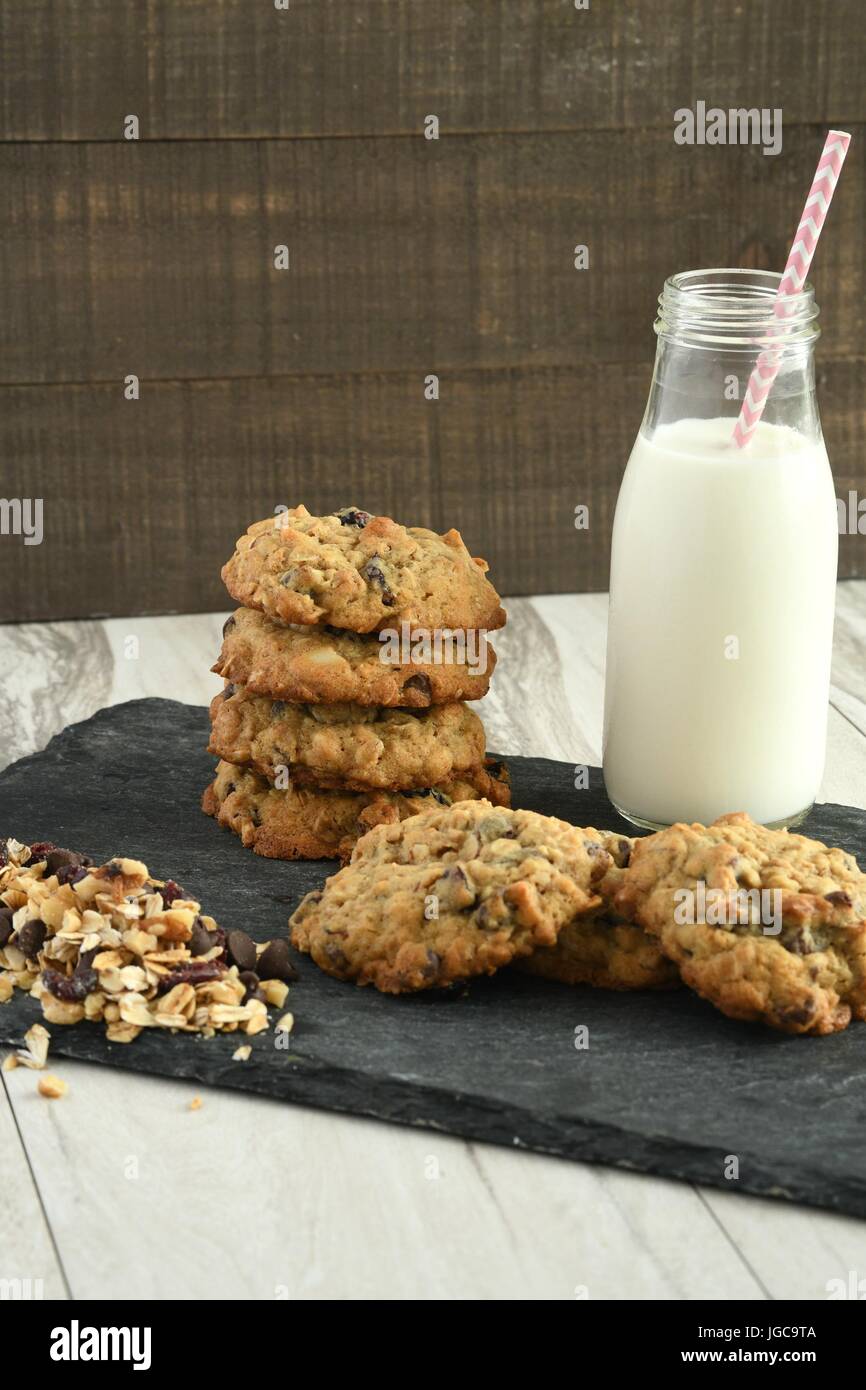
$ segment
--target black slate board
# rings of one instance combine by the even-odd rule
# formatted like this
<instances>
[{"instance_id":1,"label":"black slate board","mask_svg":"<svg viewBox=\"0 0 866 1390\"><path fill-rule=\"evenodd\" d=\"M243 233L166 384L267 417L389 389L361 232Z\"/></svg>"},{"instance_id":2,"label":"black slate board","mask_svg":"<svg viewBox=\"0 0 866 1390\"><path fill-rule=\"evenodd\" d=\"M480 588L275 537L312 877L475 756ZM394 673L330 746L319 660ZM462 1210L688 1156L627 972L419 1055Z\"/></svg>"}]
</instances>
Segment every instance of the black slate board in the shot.
<instances>
[{"instance_id":1,"label":"black slate board","mask_svg":"<svg viewBox=\"0 0 866 1390\"><path fill-rule=\"evenodd\" d=\"M473 984L464 995L392 998L332 980L304 957L289 1002L297 1020L290 1053L275 1049L272 1032L254 1037L249 1062L232 1062L237 1034L206 1040L148 1032L130 1046L108 1044L99 1026L52 1027L52 1053L145 1072L179 1077L586 1161L596 1161L751 1193L773 1195L866 1217L866 1161L863 1138L866 1117L866 1027L856 1024L832 1038L791 1038L728 1020L688 992L629 995L552 985L509 971ZM149 698L106 709L55 737L47 748L0 773L0 830L25 842L47 838L104 859L121 852L143 859L157 877L174 877L226 926L240 925L262 940L279 932L300 896L334 870L332 863L283 863L254 856L198 809L200 794L211 774L205 709ZM608 802L596 768L588 790L574 790L572 766L547 760L512 758L513 803L596 827L628 829ZM866 812L825 803L812 813L803 831L866 857ZM40 1011L34 1001L19 995L0 1009L0 1042L17 1044ZM726 1155L739 1158L739 1181L724 1178ZM575 1050L574 1029L589 1027L589 1049Z\"/></svg>"}]
</instances>

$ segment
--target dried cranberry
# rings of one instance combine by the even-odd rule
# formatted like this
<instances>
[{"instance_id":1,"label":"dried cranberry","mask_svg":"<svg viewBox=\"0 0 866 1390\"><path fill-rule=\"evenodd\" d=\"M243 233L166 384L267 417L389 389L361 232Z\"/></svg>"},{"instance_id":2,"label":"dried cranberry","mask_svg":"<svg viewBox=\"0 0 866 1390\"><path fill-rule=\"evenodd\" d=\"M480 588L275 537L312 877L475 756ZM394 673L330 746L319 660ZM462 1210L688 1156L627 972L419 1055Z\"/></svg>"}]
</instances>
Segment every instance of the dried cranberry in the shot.
<instances>
[{"instance_id":1,"label":"dried cranberry","mask_svg":"<svg viewBox=\"0 0 866 1390\"><path fill-rule=\"evenodd\" d=\"M361 572L362 576L369 582L375 584L381 591L382 602L388 606L396 604L396 599L388 587L379 556L374 556L364 567Z\"/></svg>"},{"instance_id":2,"label":"dried cranberry","mask_svg":"<svg viewBox=\"0 0 866 1390\"><path fill-rule=\"evenodd\" d=\"M429 702L432 696L432 687L430 679L427 675L421 673L413 676L403 683L403 690L417 692L424 699Z\"/></svg>"},{"instance_id":3,"label":"dried cranberry","mask_svg":"<svg viewBox=\"0 0 866 1390\"><path fill-rule=\"evenodd\" d=\"M161 979L157 988L158 994L164 994L179 984L187 983L195 985L219 979L224 973L225 968L218 960L210 961L193 960L179 966Z\"/></svg>"},{"instance_id":4,"label":"dried cranberry","mask_svg":"<svg viewBox=\"0 0 866 1390\"><path fill-rule=\"evenodd\" d=\"M42 983L49 992L60 1001L74 1003L83 1001L86 996L97 988L98 982L96 973L88 967L78 967L72 976L66 976L49 967L42 972Z\"/></svg>"},{"instance_id":5,"label":"dried cranberry","mask_svg":"<svg viewBox=\"0 0 866 1390\"><path fill-rule=\"evenodd\" d=\"M48 853L56 848L54 842L47 841L43 842L38 842L30 846L31 854L31 863L34 863L46 857Z\"/></svg>"},{"instance_id":6,"label":"dried cranberry","mask_svg":"<svg viewBox=\"0 0 866 1390\"><path fill-rule=\"evenodd\" d=\"M368 524L371 519L371 514L365 511L354 508L345 508L336 512L335 515L339 517L341 524L345 526L350 525L362 529Z\"/></svg>"},{"instance_id":7,"label":"dried cranberry","mask_svg":"<svg viewBox=\"0 0 866 1390\"><path fill-rule=\"evenodd\" d=\"M187 896L184 890L173 880L169 880L162 887L157 890L162 897L163 901L164 909L168 910L174 902L180 899L185 900Z\"/></svg>"}]
</instances>

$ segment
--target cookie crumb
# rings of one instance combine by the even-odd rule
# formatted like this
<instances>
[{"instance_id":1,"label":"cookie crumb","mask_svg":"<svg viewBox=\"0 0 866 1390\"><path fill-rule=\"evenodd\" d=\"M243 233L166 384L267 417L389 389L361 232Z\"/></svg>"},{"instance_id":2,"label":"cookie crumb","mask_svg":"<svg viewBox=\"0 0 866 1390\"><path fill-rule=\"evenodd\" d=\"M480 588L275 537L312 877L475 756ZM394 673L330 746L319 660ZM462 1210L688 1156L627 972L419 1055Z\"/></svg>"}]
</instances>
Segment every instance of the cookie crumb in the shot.
<instances>
[{"instance_id":1,"label":"cookie crumb","mask_svg":"<svg viewBox=\"0 0 866 1390\"><path fill-rule=\"evenodd\" d=\"M11 975L5 971L0 973L0 1003L6 1003L12 998L14 991L14 983Z\"/></svg>"},{"instance_id":2,"label":"cookie crumb","mask_svg":"<svg viewBox=\"0 0 866 1390\"><path fill-rule=\"evenodd\" d=\"M59 1099L65 1096L68 1090L67 1083L55 1075L47 1072L38 1082L38 1091L43 1097L51 1099Z\"/></svg>"},{"instance_id":3,"label":"cookie crumb","mask_svg":"<svg viewBox=\"0 0 866 1390\"><path fill-rule=\"evenodd\" d=\"M233 1054L232 1059L236 1061L245 1061L250 1057L252 1050L251 1046L247 1044L238 1047Z\"/></svg>"},{"instance_id":4,"label":"cookie crumb","mask_svg":"<svg viewBox=\"0 0 866 1390\"><path fill-rule=\"evenodd\" d=\"M196 1111L202 1108L203 1102L200 1096L195 1096L190 1102L188 1107L190 1111Z\"/></svg>"},{"instance_id":5,"label":"cookie crumb","mask_svg":"<svg viewBox=\"0 0 866 1390\"><path fill-rule=\"evenodd\" d=\"M19 1065L17 1057L14 1053L9 1053L4 1059L2 1066L2 1070L5 1072L10 1072L16 1069Z\"/></svg>"}]
</instances>

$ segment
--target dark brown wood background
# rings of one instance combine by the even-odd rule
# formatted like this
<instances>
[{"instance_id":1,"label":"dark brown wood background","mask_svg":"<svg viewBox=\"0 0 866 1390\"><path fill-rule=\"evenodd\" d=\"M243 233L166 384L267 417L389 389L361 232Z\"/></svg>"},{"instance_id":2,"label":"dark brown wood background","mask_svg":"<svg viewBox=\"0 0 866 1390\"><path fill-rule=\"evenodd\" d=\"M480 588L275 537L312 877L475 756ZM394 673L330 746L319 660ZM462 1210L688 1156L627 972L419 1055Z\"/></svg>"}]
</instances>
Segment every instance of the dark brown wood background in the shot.
<instances>
[{"instance_id":1,"label":"dark brown wood background","mask_svg":"<svg viewBox=\"0 0 866 1390\"><path fill-rule=\"evenodd\" d=\"M218 572L240 530L284 502L327 511L349 502L438 529L457 524L506 594L606 588L611 516L621 473L643 410L652 358L654 301L668 273L724 263L780 268L827 126L843 126L855 137L813 275L825 321L819 359L820 403L839 495L864 487L866 26L862 0L593 0L585 13L568 0L293 0L287 13L261 0L0 0L0 494L45 498L45 543L37 548L0 536L0 617L15 619L226 608ZM783 108L784 152L767 158L755 147L676 147L673 112L695 103ZM866 537L842 538L842 574L866 574ZM573 269L574 244L590 245L591 270ZM590 530L573 530L575 504L590 505ZM124 116L140 117L141 140L123 140ZM290 270L273 269L275 244L290 246ZM123 399L127 373L141 378L140 400ZM440 400L424 400L426 374L439 375ZM427 114L440 118L439 142L422 137Z\"/></svg>"}]
</instances>

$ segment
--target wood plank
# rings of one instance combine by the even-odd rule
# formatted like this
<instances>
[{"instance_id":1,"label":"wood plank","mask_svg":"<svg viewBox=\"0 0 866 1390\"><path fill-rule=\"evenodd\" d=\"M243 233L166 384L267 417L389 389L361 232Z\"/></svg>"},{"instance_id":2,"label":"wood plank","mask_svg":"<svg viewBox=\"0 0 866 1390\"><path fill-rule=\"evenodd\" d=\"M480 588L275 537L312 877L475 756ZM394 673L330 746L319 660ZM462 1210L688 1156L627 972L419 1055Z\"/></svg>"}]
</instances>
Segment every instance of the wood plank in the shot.
<instances>
[{"instance_id":1,"label":"wood plank","mask_svg":"<svg viewBox=\"0 0 866 1390\"><path fill-rule=\"evenodd\" d=\"M3 1197L0 1212L0 1301L22 1298L65 1300L69 1295L64 1273L60 1263L8 1093L7 1082L14 1075L21 1077L17 1086L22 1104L22 1117L25 1122L33 1106L47 1107L50 1103L37 1095L38 1072L3 1073L0 1079L0 1152L3 1168ZM0 1064L8 1054L5 1049L0 1054Z\"/></svg>"},{"instance_id":2,"label":"wood plank","mask_svg":"<svg viewBox=\"0 0 866 1390\"><path fill-rule=\"evenodd\" d=\"M650 360L654 349L653 320L664 278L675 270L740 262L780 267L823 136L818 128L796 127L777 160L765 160L757 149L675 148L669 132L527 135L428 141L392 139L0 146L0 349L0 380L7 382L122 381L127 373L162 380L260 375L414 370L421 376L459 367L570 366L580 362ZM866 324L866 265L860 249L866 211L866 131L858 127L815 272L824 325L823 359L861 352ZM575 270L573 248L589 246L590 269ZM290 269L274 269L276 245L289 246Z\"/></svg>"},{"instance_id":3,"label":"wood plank","mask_svg":"<svg viewBox=\"0 0 866 1390\"><path fill-rule=\"evenodd\" d=\"M196 1087L164 1078L125 1075L62 1060L54 1068L70 1085L63 1102L33 1104L34 1074L11 1073L9 1088L75 1297L141 1299L574 1299L576 1285L587 1285L591 1298L761 1297L761 1290L690 1187L481 1145L211 1089L197 1112L188 1109Z\"/></svg>"},{"instance_id":4,"label":"wood plank","mask_svg":"<svg viewBox=\"0 0 866 1390\"><path fill-rule=\"evenodd\" d=\"M292 0L286 13L277 13L271 0L184 0L155 6L147 0L30 0L0 7L0 132L5 140L117 139L124 114L139 114L143 139L417 133L425 114L438 113L446 131L671 126L674 109L699 98L732 106L782 107L786 128L798 122L833 124L866 119L866 90L858 78L866 63L860 0L834 0L832 24L811 0L752 0L744 6L720 6L712 0L654 0L651 5L608 0L580 13L566 0L303 0Z\"/></svg>"},{"instance_id":5,"label":"wood plank","mask_svg":"<svg viewBox=\"0 0 866 1390\"><path fill-rule=\"evenodd\" d=\"M127 402L118 386L4 388L0 394L0 448L5 496L44 498L44 543L27 547L19 536L0 536L0 621L225 609L229 603L218 574L242 528L281 505L304 501L312 510L328 512L352 502L414 524L460 528L473 552L487 557L500 593L525 594L607 589L610 529L619 481L643 412L649 369L586 364L570 370L443 374L439 402L426 401L418 375L319 377L145 385L140 401ZM839 494L857 487L866 431L862 388L864 360L831 363L821 402ZM843 536L840 574L866 574L866 536ZM589 529L574 530L574 507L589 506Z\"/></svg>"}]
</instances>

